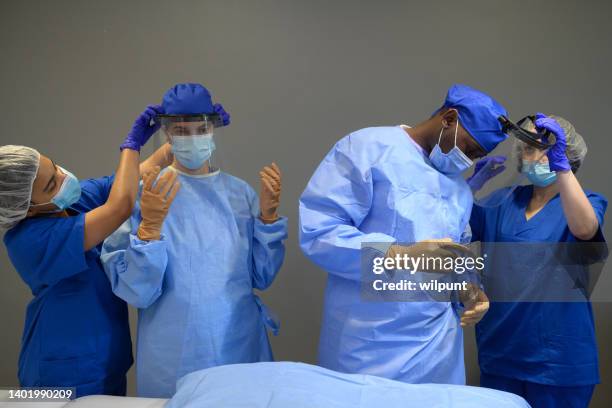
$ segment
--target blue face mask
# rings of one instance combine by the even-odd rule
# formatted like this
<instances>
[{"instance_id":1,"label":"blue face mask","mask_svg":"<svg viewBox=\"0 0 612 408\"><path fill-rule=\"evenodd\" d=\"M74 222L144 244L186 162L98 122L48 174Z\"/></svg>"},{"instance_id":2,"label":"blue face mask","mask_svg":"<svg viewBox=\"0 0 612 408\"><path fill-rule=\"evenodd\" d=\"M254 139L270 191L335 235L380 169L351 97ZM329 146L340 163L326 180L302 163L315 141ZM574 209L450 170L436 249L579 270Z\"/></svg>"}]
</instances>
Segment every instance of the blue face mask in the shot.
<instances>
[{"instance_id":1,"label":"blue face mask","mask_svg":"<svg viewBox=\"0 0 612 408\"><path fill-rule=\"evenodd\" d=\"M524 162L522 166L522 171L533 185L541 187L545 187L551 184L556 181L556 173L550 170L548 163L530 162Z\"/></svg>"},{"instance_id":2,"label":"blue face mask","mask_svg":"<svg viewBox=\"0 0 612 408\"><path fill-rule=\"evenodd\" d=\"M435 147L431 151L429 158L434 167L440 172L447 175L455 175L460 174L472 166L473 161L468 157L457 147L456 143L458 128L458 121L457 119L455 133L455 146L447 153L443 153L440 147L440 143L444 128L441 130L439 140Z\"/></svg>"},{"instance_id":3,"label":"blue face mask","mask_svg":"<svg viewBox=\"0 0 612 408\"><path fill-rule=\"evenodd\" d=\"M59 167L65 175L65 177L60 188L54 197L52 198L50 202L46 203L32 205L31 207L46 205L52 203L58 208L57 213L68 208L79 200L81 196L81 187L78 178L72 173L61 167Z\"/></svg>"},{"instance_id":4,"label":"blue face mask","mask_svg":"<svg viewBox=\"0 0 612 408\"><path fill-rule=\"evenodd\" d=\"M207 134L190 136L172 136L172 151L175 157L181 165L190 170L196 170L202 167L208 159L209 160L216 147L213 138L212 133Z\"/></svg>"}]
</instances>

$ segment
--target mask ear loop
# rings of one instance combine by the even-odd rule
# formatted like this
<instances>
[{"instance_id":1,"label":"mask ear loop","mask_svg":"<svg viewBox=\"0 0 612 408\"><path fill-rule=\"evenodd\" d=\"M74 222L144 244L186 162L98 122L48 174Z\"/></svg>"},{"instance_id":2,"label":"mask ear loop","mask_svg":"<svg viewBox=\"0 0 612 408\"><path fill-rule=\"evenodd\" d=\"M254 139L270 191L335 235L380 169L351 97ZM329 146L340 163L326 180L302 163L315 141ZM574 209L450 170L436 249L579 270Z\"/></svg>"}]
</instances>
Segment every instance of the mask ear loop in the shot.
<instances>
[{"instance_id":1,"label":"mask ear loop","mask_svg":"<svg viewBox=\"0 0 612 408\"><path fill-rule=\"evenodd\" d=\"M437 143L439 145L440 145L442 134L444 130L444 127L442 127L439 135L439 139Z\"/></svg>"},{"instance_id":2,"label":"mask ear loop","mask_svg":"<svg viewBox=\"0 0 612 408\"><path fill-rule=\"evenodd\" d=\"M454 144L456 148L456 142L458 131L458 117L457 117L456 121L456 125L454 139ZM442 127L439 136L438 145L440 144L442 135L444 130L444 127ZM451 109L453 110L456 112L458 116L458 112L456 109Z\"/></svg>"}]
</instances>

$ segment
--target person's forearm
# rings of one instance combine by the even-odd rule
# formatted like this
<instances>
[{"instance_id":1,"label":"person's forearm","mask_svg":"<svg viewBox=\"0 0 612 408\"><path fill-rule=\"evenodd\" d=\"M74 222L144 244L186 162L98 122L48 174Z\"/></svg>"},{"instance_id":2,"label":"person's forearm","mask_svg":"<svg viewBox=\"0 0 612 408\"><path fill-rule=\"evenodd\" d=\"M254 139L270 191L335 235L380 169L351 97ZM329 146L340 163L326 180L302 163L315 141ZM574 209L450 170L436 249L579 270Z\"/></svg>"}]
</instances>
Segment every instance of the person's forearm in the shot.
<instances>
[{"instance_id":1,"label":"person's forearm","mask_svg":"<svg viewBox=\"0 0 612 408\"><path fill-rule=\"evenodd\" d=\"M106 204L112 205L117 212L129 216L135 203L136 198L138 191L139 177L139 152L127 148L122 150L120 157L120 161L115 174L115 178Z\"/></svg>"},{"instance_id":2,"label":"person's forearm","mask_svg":"<svg viewBox=\"0 0 612 408\"><path fill-rule=\"evenodd\" d=\"M559 189L564 213L570 230L574 236L580 239L585 240L591 239L596 233L599 227L599 223L592 206L575 176L570 170L563 172L557 172L557 181Z\"/></svg>"},{"instance_id":3,"label":"person's forearm","mask_svg":"<svg viewBox=\"0 0 612 408\"><path fill-rule=\"evenodd\" d=\"M139 176L139 152L128 148L124 148L121 153L118 167L116 171L114 181L106 203L88 212L85 217L85 223L84 246L85 250L89 250L97 245L105 239L129 217L134 206L138 190Z\"/></svg>"},{"instance_id":4,"label":"person's forearm","mask_svg":"<svg viewBox=\"0 0 612 408\"><path fill-rule=\"evenodd\" d=\"M150 156L140 164L140 174L141 176L150 171L154 168L158 166L162 169L172 164L173 159L173 155L171 151L171 146L169 143L165 143L159 148Z\"/></svg>"}]
</instances>

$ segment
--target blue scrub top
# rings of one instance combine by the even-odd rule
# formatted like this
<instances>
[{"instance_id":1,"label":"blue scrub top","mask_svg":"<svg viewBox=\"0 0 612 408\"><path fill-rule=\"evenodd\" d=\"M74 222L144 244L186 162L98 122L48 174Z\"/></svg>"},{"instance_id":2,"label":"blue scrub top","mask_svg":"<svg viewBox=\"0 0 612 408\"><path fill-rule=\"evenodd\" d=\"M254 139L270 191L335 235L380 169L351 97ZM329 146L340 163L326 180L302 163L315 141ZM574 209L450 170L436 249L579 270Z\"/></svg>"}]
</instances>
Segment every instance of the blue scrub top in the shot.
<instances>
[{"instance_id":1,"label":"blue scrub top","mask_svg":"<svg viewBox=\"0 0 612 408\"><path fill-rule=\"evenodd\" d=\"M25 219L5 234L4 241L14 267L31 290L34 297L27 307L19 364L18 376L21 386L57 386L76 387L78 396L93 394L125 394L125 375L133 361L126 303L114 295L99 259L101 245L88 251L84 251L84 235L85 213L105 203L112 185L113 177L81 181L82 194L79 201L69 209L70 217L39 217Z\"/></svg>"},{"instance_id":2,"label":"blue scrub top","mask_svg":"<svg viewBox=\"0 0 612 408\"><path fill-rule=\"evenodd\" d=\"M484 373L543 384L562 386L590 385L599 383L598 359L592 306L587 302L519 302L492 302L488 312L476 328L480 370ZM564 215L561 200L558 194L530 219L526 220L525 211L532 196L533 186L519 186L501 206L490 208L474 206L470 222L474 241L491 242L575 242L580 241L572 235ZM585 191L599 221L600 229L592 241L605 241L601 230L608 199L597 193Z\"/></svg>"}]
</instances>

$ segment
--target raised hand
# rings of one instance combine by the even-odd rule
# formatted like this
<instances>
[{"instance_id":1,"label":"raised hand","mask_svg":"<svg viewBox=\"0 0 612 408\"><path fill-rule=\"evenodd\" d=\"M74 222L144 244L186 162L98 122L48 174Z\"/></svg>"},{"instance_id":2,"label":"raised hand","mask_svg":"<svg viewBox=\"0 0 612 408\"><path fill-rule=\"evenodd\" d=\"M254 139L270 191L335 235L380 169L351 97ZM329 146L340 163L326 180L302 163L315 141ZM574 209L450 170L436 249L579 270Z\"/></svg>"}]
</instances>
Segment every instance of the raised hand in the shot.
<instances>
[{"instance_id":1,"label":"raised hand","mask_svg":"<svg viewBox=\"0 0 612 408\"><path fill-rule=\"evenodd\" d=\"M180 188L180 184L177 180L177 172L170 170L157 179L160 170L158 166L151 172L147 174L143 177L143 188L140 205L142 220L139 226L137 233L138 238L142 240L159 240L161 236L161 230L163 223L171 204Z\"/></svg>"},{"instance_id":2,"label":"raised hand","mask_svg":"<svg viewBox=\"0 0 612 408\"><path fill-rule=\"evenodd\" d=\"M276 221L278 217L277 211L280 204L281 187L281 173L279 168L274 162L272 164L263 168L259 173L261 185L260 196L260 204L261 212L260 219L264 222L270 223Z\"/></svg>"}]
</instances>

